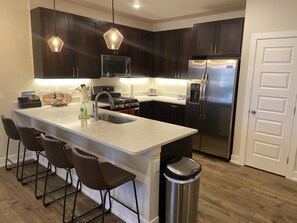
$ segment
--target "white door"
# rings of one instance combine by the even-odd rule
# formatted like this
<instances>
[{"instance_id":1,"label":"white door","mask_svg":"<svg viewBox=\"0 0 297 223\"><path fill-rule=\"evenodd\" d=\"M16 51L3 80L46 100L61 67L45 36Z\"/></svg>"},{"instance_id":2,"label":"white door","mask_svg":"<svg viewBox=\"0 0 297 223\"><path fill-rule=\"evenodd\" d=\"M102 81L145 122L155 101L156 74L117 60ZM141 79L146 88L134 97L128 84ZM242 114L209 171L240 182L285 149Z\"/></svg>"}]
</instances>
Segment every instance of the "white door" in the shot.
<instances>
[{"instance_id":1,"label":"white door","mask_svg":"<svg viewBox=\"0 0 297 223\"><path fill-rule=\"evenodd\" d=\"M247 165L274 173L281 175L285 175L293 122L297 88L297 38L281 38L279 39L263 39L257 41L256 54L254 69L252 91L249 120L247 144L246 153L246 165Z\"/></svg>"}]
</instances>

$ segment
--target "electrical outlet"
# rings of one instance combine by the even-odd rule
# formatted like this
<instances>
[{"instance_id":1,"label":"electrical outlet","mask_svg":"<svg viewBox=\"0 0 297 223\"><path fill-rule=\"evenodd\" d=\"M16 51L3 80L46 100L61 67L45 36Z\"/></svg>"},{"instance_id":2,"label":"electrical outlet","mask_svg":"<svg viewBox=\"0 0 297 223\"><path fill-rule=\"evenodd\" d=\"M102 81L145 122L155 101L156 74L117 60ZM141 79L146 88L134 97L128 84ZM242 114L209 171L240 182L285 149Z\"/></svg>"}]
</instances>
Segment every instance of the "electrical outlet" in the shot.
<instances>
[{"instance_id":1,"label":"electrical outlet","mask_svg":"<svg viewBox=\"0 0 297 223\"><path fill-rule=\"evenodd\" d=\"M2 92L0 92L0 101L3 101L4 99L4 93Z\"/></svg>"}]
</instances>

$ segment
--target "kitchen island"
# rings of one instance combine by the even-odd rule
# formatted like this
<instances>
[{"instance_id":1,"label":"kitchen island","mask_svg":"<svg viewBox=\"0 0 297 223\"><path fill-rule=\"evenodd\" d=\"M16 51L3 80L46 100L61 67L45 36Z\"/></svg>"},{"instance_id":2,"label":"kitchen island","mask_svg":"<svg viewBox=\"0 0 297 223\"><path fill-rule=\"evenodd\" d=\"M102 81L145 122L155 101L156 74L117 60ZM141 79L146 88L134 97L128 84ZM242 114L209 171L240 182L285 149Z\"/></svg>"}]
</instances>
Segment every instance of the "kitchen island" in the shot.
<instances>
[{"instance_id":1,"label":"kitchen island","mask_svg":"<svg viewBox=\"0 0 297 223\"><path fill-rule=\"evenodd\" d=\"M193 129L161 122L111 111L99 109L99 113L116 116L121 118L132 119L132 121L120 124L116 124L101 120L96 121L92 118L86 119L78 119L79 103L72 103L64 107L58 107L44 106L40 108L22 109L16 109L15 112L19 121L26 125L34 127L68 143L71 146L90 152L98 157L100 161L108 161L135 174L138 198L141 218L141 222L155 223L160 221L159 216L159 190L165 190L160 186L160 167L164 166L164 161L175 155L183 155L190 156L192 135L198 131ZM125 184L113 192L115 196L134 208L133 190L130 184ZM127 222L136 222L136 215L123 208L118 204L114 202L112 212ZM84 187L83 192L96 201L100 202L100 197L97 191L93 191ZM162 160L162 151L166 151L164 155ZM59 173L63 176L63 171ZM92 106L88 104L89 109Z\"/></svg>"}]
</instances>

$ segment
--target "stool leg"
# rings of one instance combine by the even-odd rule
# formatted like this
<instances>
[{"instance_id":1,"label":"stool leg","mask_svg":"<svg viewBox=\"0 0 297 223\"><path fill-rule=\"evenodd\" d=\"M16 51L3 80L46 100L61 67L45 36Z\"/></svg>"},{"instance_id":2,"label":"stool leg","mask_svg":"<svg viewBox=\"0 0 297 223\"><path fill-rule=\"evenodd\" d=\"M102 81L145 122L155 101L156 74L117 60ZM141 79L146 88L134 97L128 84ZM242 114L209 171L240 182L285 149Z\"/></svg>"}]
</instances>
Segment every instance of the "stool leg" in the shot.
<instances>
[{"instance_id":1,"label":"stool leg","mask_svg":"<svg viewBox=\"0 0 297 223\"><path fill-rule=\"evenodd\" d=\"M64 194L64 198L63 213L63 223L67 222L65 220L66 204L67 190L68 185L69 187L68 183L68 179L69 175L69 172L71 176L70 169L67 169L66 178L65 187ZM72 182L72 179L71 180Z\"/></svg>"},{"instance_id":2,"label":"stool leg","mask_svg":"<svg viewBox=\"0 0 297 223\"><path fill-rule=\"evenodd\" d=\"M39 199L43 196L41 195L37 195L38 180L38 174L39 160L39 154L40 156L39 152L36 152L37 159L36 166L35 182L35 195L36 199Z\"/></svg>"},{"instance_id":3,"label":"stool leg","mask_svg":"<svg viewBox=\"0 0 297 223\"><path fill-rule=\"evenodd\" d=\"M51 164L48 162L48 164L46 174L45 182L44 189L43 198L43 202L44 206L48 206L49 204L50 203L46 203L45 200L47 188L48 174L50 170L49 169Z\"/></svg>"},{"instance_id":4,"label":"stool leg","mask_svg":"<svg viewBox=\"0 0 297 223\"><path fill-rule=\"evenodd\" d=\"M140 219L139 212L138 202L136 190L135 182L136 181L132 180L134 189L135 200L136 204L136 210L138 219L138 223L140 223Z\"/></svg>"},{"instance_id":5,"label":"stool leg","mask_svg":"<svg viewBox=\"0 0 297 223\"><path fill-rule=\"evenodd\" d=\"M22 184L24 184L23 180L24 178L23 174L24 176L24 170L25 160L26 152L26 148L24 148L23 160L22 165L21 176L21 180Z\"/></svg>"},{"instance_id":6,"label":"stool leg","mask_svg":"<svg viewBox=\"0 0 297 223\"><path fill-rule=\"evenodd\" d=\"M10 170L14 167L10 167L10 169L7 165L8 160L9 158L8 159L9 146L10 142L10 138L8 137L7 143L6 156L5 163L5 167L8 172Z\"/></svg>"},{"instance_id":7,"label":"stool leg","mask_svg":"<svg viewBox=\"0 0 297 223\"><path fill-rule=\"evenodd\" d=\"M76 189L75 193L73 207L72 211L72 215L71 222L74 222L75 212L76 203L77 197L78 188L80 183L80 181L78 178L77 183Z\"/></svg>"},{"instance_id":8,"label":"stool leg","mask_svg":"<svg viewBox=\"0 0 297 223\"><path fill-rule=\"evenodd\" d=\"M102 217L102 223L104 223L105 209L106 201L106 197L109 192L109 190L107 190L104 195L103 204L103 208L102 212L103 210Z\"/></svg>"},{"instance_id":9,"label":"stool leg","mask_svg":"<svg viewBox=\"0 0 297 223\"><path fill-rule=\"evenodd\" d=\"M19 162L20 150L20 146L21 142L19 139L18 146L17 158L16 173L16 177L19 182L21 179L20 177L19 179Z\"/></svg>"}]
</instances>

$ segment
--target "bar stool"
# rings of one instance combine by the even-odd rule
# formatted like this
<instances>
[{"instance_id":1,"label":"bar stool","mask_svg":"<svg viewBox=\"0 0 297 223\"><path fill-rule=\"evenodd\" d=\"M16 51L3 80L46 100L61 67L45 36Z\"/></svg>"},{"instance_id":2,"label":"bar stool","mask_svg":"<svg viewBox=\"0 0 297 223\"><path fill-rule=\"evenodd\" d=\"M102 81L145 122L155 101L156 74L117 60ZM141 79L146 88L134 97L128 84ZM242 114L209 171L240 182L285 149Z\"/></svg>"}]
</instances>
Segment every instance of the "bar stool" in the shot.
<instances>
[{"instance_id":1,"label":"bar stool","mask_svg":"<svg viewBox=\"0 0 297 223\"><path fill-rule=\"evenodd\" d=\"M81 150L76 149L72 149L73 155L74 166L78 177L77 190L80 182L89 188L100 191L101 195L102 204L103 208L102 214L95 217L88 222L92 221L96 218L102 216L102 223L104 222L104 215L111 211L111 199L116 201L137 215L138 221L140 223L140 219L135 182L135 175L116 166L110 163L106 162L99 162L97 157L85 155L81 153ZM134 193L135 198L136 210L134 210L123 203L117 199L110 195L110 190L114 189L130 181L134 182L133 183ZM74 203L72 217L72 222L79 220L87 214L88 212L76 217L75 214L75 209L77 196L76 192ZM107 194L109 194L109 200L110 206L106 212L105 209ZM102 190L105 190L104 197L102 200Z\"/></svg>"},{"instance_id":2,"label":"bar stool","mask_svg":"<svg viewBox=\"0 0 297 223\"><path fill-rule=\"evenodd\" d=\"M74 194L74 192L67 194L67 188L72 185L72 176L71 171L74 167L71 148L66 149L64 143L58 140L46 137L44 134L41 134L41 138L42 144L44 148L46 156L48 160L48 164L45 182L43 197L43 202L44 206L47 206L54 202L56 202L63 207L63 222L65 223L66 200L67 196ZM65 186L60 187L55 189L51 191L47 191L47 187L49 171L52 164L57 168L62 168L66 170L66 175ZM64 188L64 195L58 198L54 197L53 192L56 192ZM53 200L49 202L45 201L47 195L51 197ZM60 201L60 199L64 199L63 204ZM81 183L78 190L81 191ZM70 179L70 183L68 183L69 177Z\"/></svg>"},{"instance_id":3,"label":"bar stool","mask_svg":"<svg viewBox=\"0 0 297 223\"><path fill-rule=\"evenodd\" d=\"M40 174L48 172L46 171L48 170L39 172L39 159L40 155L44 156L45 158L47 157L40 152L44 151L43 145L42 145L40 137L35 136L33 128L17 125L17 129L19 133L20 137L21 140L24 146L24 151L22 167L21 174L21 181L23 185L24 185L30 182L35 182L35 195L36 199L42 198L43 194L38 196L37 191L37 184L39 179L47 177L45 176L39 176ZM34 174L24 177L24 167L25 162L26 150L32 151L36 153L36 169L35 174ZM50 175L56 174L56 168L55 171ZM35 176L35 179L32 179L33 176ZM28 182L24 180L29 179ZM51 171L51 166L50 169Z\"/></svg>"},{"instance_id":4,"label":"bar stool","mask_svg":"<svg viewBox=\"0 0 297 223\"><path fill-rule=\"evenodd\" d=\"M19 170L18 172L19 166L20 147L21 141L20 136L17 129L15 124L13 120L4 116L5 115L1 115L1 119L4 127L4 129L8 138L7 143L6 153L5 166L6 170L10 170L14 168L16 168L16 177L18 181L22 180L19 178ZM9 159L8 156L10 144L10 139L17 140L18 142L17 158L17 162L16 164ZM35 129L33 129L35 137L39 135L40 135L41 132ZM9 162L13 165L12 167L8 167L7 163ZM30 163L26 163L26 164L30 164L31 162Z\"/></svg>"},{"instance_id":5,"label":"bar stool","mask_svg":"<svg viewBox=\"0 0 297 223\"><path fill-rule=\"evenodd\" d=\"M16 128L15 124L13 120L9 118L7 118L3 115L1 115L1 119L4 127L4 129L8 138L7 143L6 154L5 163L5 167L7 171L12 169L16 167L18 169L18 165L11 161L8 157L9 149L10 139L17 140L18 142L17 160L17 164L19 160L20 142L21 144L20 137ZM13 165L12 167L8 167L8 162ZM18 170L17 170L17 174L18 173ZM17 175L18 178L18 174Z\"/></svg>"}]
</instances>

